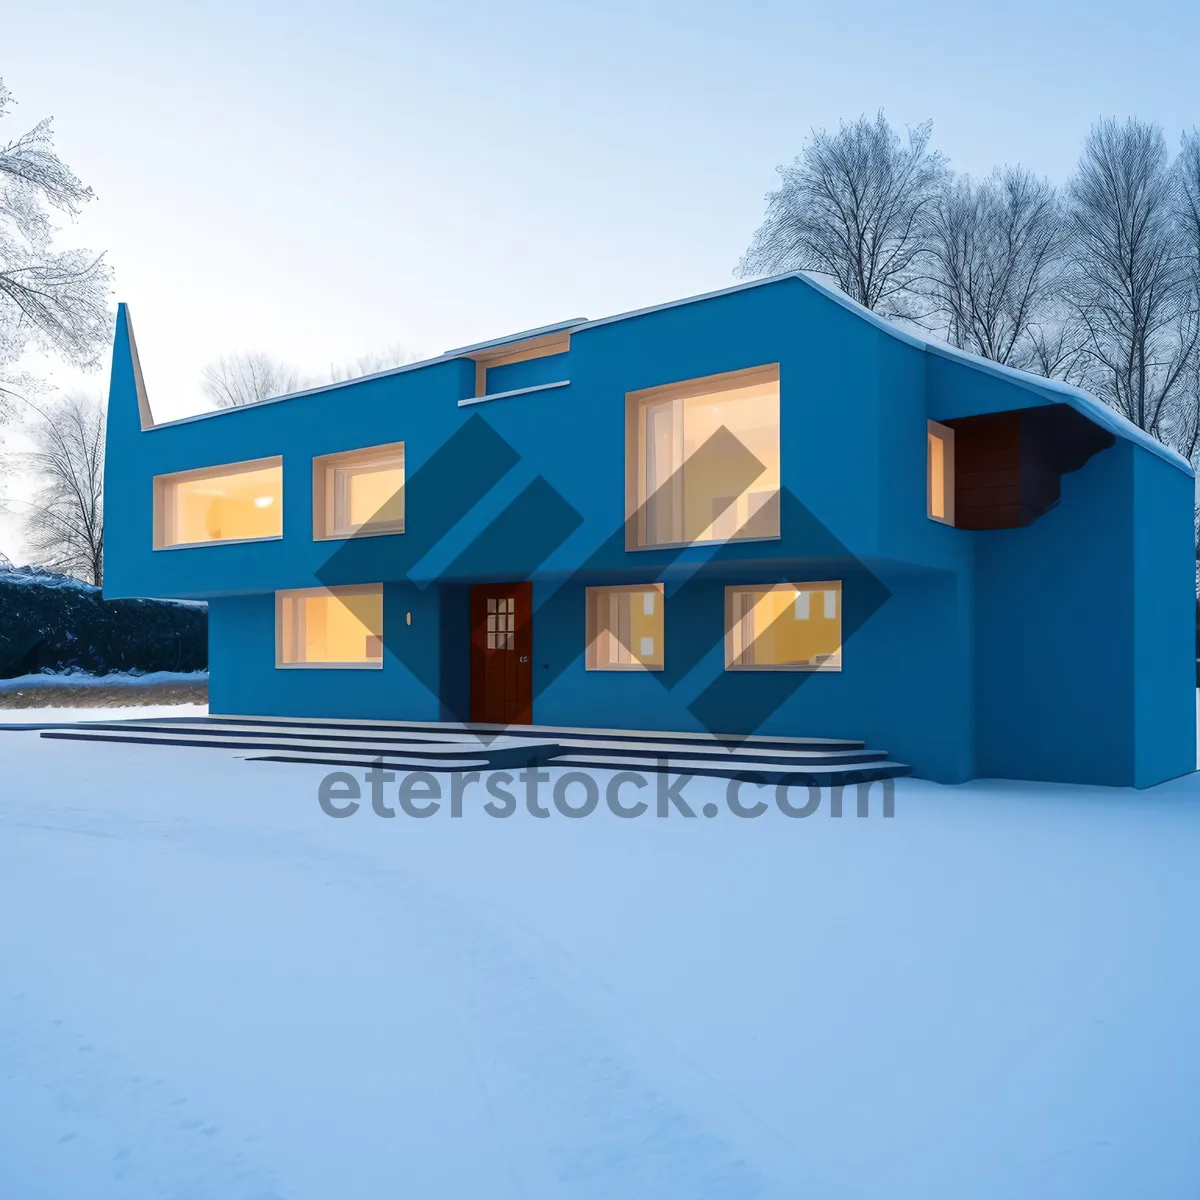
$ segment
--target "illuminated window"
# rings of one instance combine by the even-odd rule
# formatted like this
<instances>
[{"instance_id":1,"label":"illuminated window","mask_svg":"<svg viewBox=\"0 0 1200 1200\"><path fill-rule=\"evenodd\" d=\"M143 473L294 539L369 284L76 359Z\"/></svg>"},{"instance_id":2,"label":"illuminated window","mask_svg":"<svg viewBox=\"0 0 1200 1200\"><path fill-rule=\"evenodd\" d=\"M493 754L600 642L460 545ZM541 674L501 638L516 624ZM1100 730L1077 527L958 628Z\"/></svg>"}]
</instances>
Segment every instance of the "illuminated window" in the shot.
<instances>
[{"instance_id":1,"label":"illuminated window","mask_svg":"<svg viewBox=\"0 0 1200 1200\"><path fill-rule=\"evenodd\" d=\"M335 667L382 668L382 584L329 589L317 588L276 593L277 667Z\"/></svg>"},{"instance_id":2,"label":"illuminated window","mask_svg":"<svg viewBox=\"0 0 1200 1200\"><path fill-rule=\"evenodd\" d=\"M314 459L314 537L320 539L402 533L404 529L404 442L326 456Z\"/></svg>"},{"instance_id":3,"label":"illuminated window","mask_svg":"<svg viewBox=\"0 0 1200 1200\"><path fill-rule=\"evenodd\" d=\"M779 536L780 437L779 428L779 368L775 365L695 380L627 395L627 547L632 548Z\"/></svg>"},{"instance_id":4,"label":"illuminated window","mask_svg":"<svg viewBox=\"0 0 1200 1200\"><path fill-rule=\"evenodd\" d=\"M826 582L767 585L756 587L730 587L726 589L726 669L840 671L842 666L841 645L842 631L841 582Z\"/></svg>"},{"instance_id":5,"label":"illuminated window","mask_svg":"<svg viewBox=\"0 0 1200 1200\"><path fill-rule=\"evenodd\" d=\"M612 587L590 588L586 590L587 620L587 670L662 670L664 663L664 597L661 585L643 585L634 587Z\"/></svg>"},{"instance_id":6,"label":"illuminated window","mask_svg":"<svg viewBox=\"0 0 1200 1200\"><path fill-rule=\"evenodd\" d=\"M954 525L954 429L929 420L927 439L927 514L929 518L950 525Z\"/></svg>"},{"instance_id":7,"label":"illuminated window","mask_svg":"<svg viewBox=\"0 0 1200 1200\"><path fill-rule=\"evenodd\" d=\"M160 476L154 479L154 546L159 548L282 537L282 459L276 457Z\"/></svg>"}]
</instances>

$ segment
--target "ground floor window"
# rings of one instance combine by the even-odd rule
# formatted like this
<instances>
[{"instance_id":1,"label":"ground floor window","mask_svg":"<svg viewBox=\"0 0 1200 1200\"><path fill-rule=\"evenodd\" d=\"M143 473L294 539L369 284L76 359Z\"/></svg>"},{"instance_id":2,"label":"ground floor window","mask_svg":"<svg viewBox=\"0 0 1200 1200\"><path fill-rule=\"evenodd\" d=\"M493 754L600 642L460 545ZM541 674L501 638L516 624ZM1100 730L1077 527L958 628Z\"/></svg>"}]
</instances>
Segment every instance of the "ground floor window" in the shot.
<instances>
[{"instance_id":1,"label":"ground floor window","mask_svg":"<svg viewBox=\"0 0 1200 1200\"><path fill-rule=\"evenodd\" d=\"M842 664L841 646L842 622L841 582L837 581L730 587L726 588L726 669L840 671Z\"/></svg>"},{"instance_id":2,"label":"ground floor window","mask_svg":"<svg viewBox=\"0 0 1200 1200\"><path fill-rule=\"evenodd\" d=\"M327 667L382 668L383 590L381 584L327 589L319 588L280 592L276 594L277 667Z\"/></svg>"},{"instance_id":3,"label":"ground floor window","mask_svg":"<svg viewBox=\"0 0 1200 1200\"><path fill-rule=\"evenodd\" d=\"M662 670L664 663L664 600L662 584L589 588L586 592L587 618L587 670Z\"/></svg>"}]
</instances>

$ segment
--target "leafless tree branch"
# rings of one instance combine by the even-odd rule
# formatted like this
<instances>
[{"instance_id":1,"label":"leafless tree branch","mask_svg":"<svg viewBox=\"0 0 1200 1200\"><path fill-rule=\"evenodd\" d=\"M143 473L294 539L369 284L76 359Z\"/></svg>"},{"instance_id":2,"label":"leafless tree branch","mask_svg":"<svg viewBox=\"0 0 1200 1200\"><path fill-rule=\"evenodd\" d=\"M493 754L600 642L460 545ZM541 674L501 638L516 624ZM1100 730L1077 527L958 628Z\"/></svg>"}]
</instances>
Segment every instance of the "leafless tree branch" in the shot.
<instances>
[{"instance_id":1,"label":"leafless tree branch","mask_svg":"<svg viewBox=\"0 0 1200 1200\"><path fill-rule=\"evenodd\" d=\"M3 372L32 348L52 353L79 367L95 367L108 338L111 271L101 256L82 250L54 251L55 226L52 211L74 219L94 195L54 153L50 119L44 119L19 137L0 145L0 402L20 391L20 386ZM0 119L4 119L12 102L11 94L0 80ZM0 417L11 407L0 403Z\"/></svg>"},{"instance_id":2,"label":"leafless tree branch","mask_svg":"<svg viewBox=\"0 0 1200 1200\"><path fill-rule=\"evenodd\" d=\"M223 355L202 369L201 389L217 408L238 407L298 390L300 386L299 372L293 367L278 361L260 351Z\"/></svg>"},{"instance_id":3,"label":"leafless tree branch","mask_svg":"<svg viewBox=\"0 0 1200 1200\"><path fill-rule=\"evenodd\" d=\"M31 501L5 500L4 507L20 518L25 543L32 558L41 565L102 585L104 521L103 512L103 482L105 439L105 410L103 402L87 396L71 395L41 407L27 401L24 431L33 444L33 450L21 456L21 469L32 477L35 487Z\"/></svg>"},{"instance_id":4,"label":"leafless tree branch","mask_svg":"<svg viewBox=\"0 0 1200 1200\"><path fill-rule=\"evenodd\" d=\"M920 261L927 251L926 220L948 170L941 155L928 149L932 126L927 122L908 131L906 140L893 130L881 110L873 120L863 117L841 126L836 134L815 130L793 165L780 167L781 187L768 195L767 214L736 271L745 278L799 268L830 276L849 297L887 316L913 316Z\"/></svg>"}]
</instances>

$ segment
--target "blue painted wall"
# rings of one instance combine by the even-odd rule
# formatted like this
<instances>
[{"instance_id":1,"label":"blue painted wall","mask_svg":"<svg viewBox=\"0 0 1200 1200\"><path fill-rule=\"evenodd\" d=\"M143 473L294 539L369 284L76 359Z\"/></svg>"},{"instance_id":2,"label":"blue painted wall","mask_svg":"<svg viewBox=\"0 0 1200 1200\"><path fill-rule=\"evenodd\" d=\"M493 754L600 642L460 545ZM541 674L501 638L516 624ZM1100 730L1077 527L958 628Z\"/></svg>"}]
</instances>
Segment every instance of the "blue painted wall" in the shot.
<instances>
[{"instance_id":1,"label":"blue painted wall","mask_svg":"<svg viewBox=\"0 0 1200 1200\"><path fill-rule=\"evenodd\" d=\"M475 363L452 359L207 418L140 430L125 309L120 312L108 419L106 593L209 599L213 712L421 719L461 719L469 707L467 625L470 581L534 580L535 722L727 730L864 738L930 777L952 783L978 774L1143 785L1189 770L1193 762L1191 476L1126 439L1063 479L1062 502L1028 528L976 534L926 519L925 420L1026 407L1053 399L1029 384L930 352L797 277L575 329L568 353L489 370L489 392L569 380L570 386L460 408L475 391ZM624 542L624 396L629 391L777 361L781 376L782 538L711 548L627 551ZM723 590L727 583L843 579L847 634L841 674L740 673L723 671ZM276 542L152 550L152 479L156 474L273 455L284 459L284 535ZM274 590L362 581L385 583L386 659L382 670L277 670L274 665ZM406 443L406 534L320 543L311 539L312 457L401 440ZM583 594L587 584L667 581L667 673L585 672Z\"/></svg>"},{"instance_id":2,"label":"blue painted wall","mask_svg":"<svg viewBox=\"0 0 1200 1200\"><path fill-rule=\"evenodd\" d=\"M1133 708L1135 786L1143 787L1194 770L1196 762L1195 671L1179 649L1191 645L1195 635L1194 581L1193 481L1154 457L1145 453L1133 455L1133 617L1135 674Z\"/></svg>"},{"instance_id":3,"label":"blue painted wall","mask_svg":"<svg viewBox=\"0 0 1200 1200\"><path fill-rule=\"evenodd\" d=\"M1132 476L1136 449L1125 442L1093 457L1080 471L1062 476L1062 502L1025 529L976 532L976 668L977 768L981 775L1040 780L1132 784L1134 780L1134 653Z\"/></svg>"}]
</instances>

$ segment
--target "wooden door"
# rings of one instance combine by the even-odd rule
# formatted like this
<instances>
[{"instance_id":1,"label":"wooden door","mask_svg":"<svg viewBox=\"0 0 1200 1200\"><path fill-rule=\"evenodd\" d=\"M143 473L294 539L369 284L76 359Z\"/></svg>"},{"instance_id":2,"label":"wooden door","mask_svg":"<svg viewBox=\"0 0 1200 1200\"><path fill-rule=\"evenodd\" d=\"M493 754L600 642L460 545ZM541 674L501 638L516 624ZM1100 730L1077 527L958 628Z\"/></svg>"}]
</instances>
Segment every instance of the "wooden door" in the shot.
<instances>
[{"instance_id":1,"label":"wooden door","mask_svg":"<svg viewBox=\"0 0 1200 1200\"><path fill-rule=\"evenodd\" d=\"M530 724L532 720L532 636L531 613L532 585L524 583L472 586L471 594L471 721L494 724Z\"/></svg>"}]
</instances>

